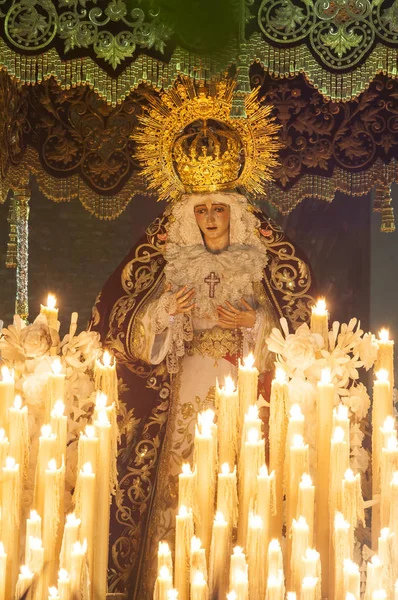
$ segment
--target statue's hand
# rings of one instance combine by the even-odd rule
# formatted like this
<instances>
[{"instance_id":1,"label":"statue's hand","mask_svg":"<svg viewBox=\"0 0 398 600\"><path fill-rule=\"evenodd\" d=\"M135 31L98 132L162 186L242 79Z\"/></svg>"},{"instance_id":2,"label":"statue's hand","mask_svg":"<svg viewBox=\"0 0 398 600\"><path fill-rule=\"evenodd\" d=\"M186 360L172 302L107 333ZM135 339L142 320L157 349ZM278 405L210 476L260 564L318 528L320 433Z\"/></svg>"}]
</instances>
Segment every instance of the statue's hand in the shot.
<instances>
[{"instance_id":1,"label":"statue's hand","mask_svg":"<svg viewBox=\"0 0 398 600\"><path fill-rule=\"evenodd\" d=\"M188 286L184 286L174 293L174 302L171 303L176 307L172 314L173 315L190 312L195 307L195 303L192 302L195 293L195 289L188 289ZM170 286L167 287L166 292L170 290Z\"/></svg>"},{"instance_id":2,"label":"statue's hand","mask_svg":"<svg viewBox=\"0 0 398 600\"><path fill-rule=\"evenodd\" d=\"M217 307L218 317L218 323L222 328L229 329L234 329L242 327L251 328L255 325L256 319L256 311L242 297L241 303L243 310L236 309L231 303L227 302L225 306L221 306Z\"/></svg>"}]
</instances>

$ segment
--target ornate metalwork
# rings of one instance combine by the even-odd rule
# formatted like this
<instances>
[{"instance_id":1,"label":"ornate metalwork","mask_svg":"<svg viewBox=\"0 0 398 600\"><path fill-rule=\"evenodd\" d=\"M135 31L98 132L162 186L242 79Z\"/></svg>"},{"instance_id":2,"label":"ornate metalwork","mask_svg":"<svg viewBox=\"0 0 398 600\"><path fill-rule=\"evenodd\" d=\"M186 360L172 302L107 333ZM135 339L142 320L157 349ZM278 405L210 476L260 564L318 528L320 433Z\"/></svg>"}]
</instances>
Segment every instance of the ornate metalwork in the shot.
<instances>
[{"instance_id":1,"label":"ornate metalwork","mask_svg":"<svg viewBox=\"0 0 398 600\"><path fill-rule=\"evenodd\" d=\"M136 7L130 10L124 0L111 0L104 9L99 7L96 0L61 0L57 5L50 0L14 0L10 8L1 14L5 17L4 31L9 42L15 47L26 52L47 49L56 36L63 40L65 54L76 48L88 48L92 47L97 57L109 63L114 70L125 58L133 56L137 48L146 49L154 49L162 53L172 33L169 27L161 21L158 14L150 14L150 20L141 8ZM116 31L115 24L121 25L122 29ZM113 31L107 28L111 23Z\"/></svg>"},{"instance_id":2,"label":"ornate metalwork","mask_svg":"<svg viewBox=\"0 0 398 600\"><path fill-rule=\"evenodd\" d=\"M351 69L363 60L366 54L370 52L377 38L391 43L398 42L398 3L390 4L389 0L374 1L370 0L337 0L333 2L326 0L262 0L257 16L259 28L268 41L282 45L293 44L306 40L312 50L326 67L334 70Z\"/></svg>"}]
</instances>

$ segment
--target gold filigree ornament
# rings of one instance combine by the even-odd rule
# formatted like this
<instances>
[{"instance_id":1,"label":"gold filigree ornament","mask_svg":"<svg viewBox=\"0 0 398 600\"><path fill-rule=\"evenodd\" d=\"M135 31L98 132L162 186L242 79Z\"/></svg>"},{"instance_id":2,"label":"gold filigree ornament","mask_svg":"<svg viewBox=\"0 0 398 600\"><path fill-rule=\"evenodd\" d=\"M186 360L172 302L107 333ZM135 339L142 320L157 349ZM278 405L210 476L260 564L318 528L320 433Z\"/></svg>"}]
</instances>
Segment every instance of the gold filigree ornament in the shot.
<instances>
[{"instance_id":1,"label":"gold filigree ornament","mask_svg":"<svg viewBox=\"0 0 398 600\"><path fill-rule=\"evenodd\" d=\"M143 115L139 117L139 124L132 136L136 143L136 156L143 167L143 174L147 179L149 188L157 190L160 200L177 200L184 193L232 190L239 186L249 194L264 194L265 183L272 179L272 170L277 164L277 152L282 146L276 135L279 127L271 115L272 107L259 102L257 89L247 96L245 103L247 118L231 117L232 98L235 82L229 79L196 84L190 77L180 76L173 88L164 92L158 97L148 94L148 105Z\"/></svg>"}]
</instances>

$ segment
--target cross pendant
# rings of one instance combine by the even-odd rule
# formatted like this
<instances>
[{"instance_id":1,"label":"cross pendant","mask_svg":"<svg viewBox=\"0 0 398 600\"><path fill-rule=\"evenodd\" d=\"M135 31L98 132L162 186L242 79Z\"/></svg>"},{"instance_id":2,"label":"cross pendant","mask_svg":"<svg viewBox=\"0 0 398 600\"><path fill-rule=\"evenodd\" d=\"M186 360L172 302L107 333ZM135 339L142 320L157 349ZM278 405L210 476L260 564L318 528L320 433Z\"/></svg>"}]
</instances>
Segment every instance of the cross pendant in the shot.
<instances>
[{"instance_id":1,"label":"cross pendant","mask_svg":"<svg viewBox=\"0 0 398 600\"><path fill-rule=\"evenodd\" d=\"M219 284L221 280L220 279L215 273L216 272L211 272L203 281L209 285L209 298L214 298L215 294L215 286Z\"/></svg>"}]
</instances>

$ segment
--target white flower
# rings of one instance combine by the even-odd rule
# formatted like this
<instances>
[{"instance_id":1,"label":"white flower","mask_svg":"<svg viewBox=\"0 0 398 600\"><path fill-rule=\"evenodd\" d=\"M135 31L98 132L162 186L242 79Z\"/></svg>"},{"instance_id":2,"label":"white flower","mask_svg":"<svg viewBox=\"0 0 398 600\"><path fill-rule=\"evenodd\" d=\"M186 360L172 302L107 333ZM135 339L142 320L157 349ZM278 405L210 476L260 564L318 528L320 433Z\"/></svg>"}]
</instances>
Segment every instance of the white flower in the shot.
<instances>
[{"instance_id":1,"label":"white flower","mask_svg":"<svg viewBox=\"0 0 398 600\"><path fill-rule=\"evenodd\" d=\"M282 334L278 329L274 328L267 340L268 350L277 353L279 362L284 366L286 365L289 373L293 373L297 370L302 372L311 367L314 362L316 356L316 352L323 346L323 338L318 334L311 333L307 324L302 324L293 335L289 333L288 327L286 319L282 318L280 321L282 330L285 335L285 340Z\"/></svg>"},{"instance_id":2,"label":"white flower","mask_svg":"<svg viewBox=\"0 0 398 600\"><path fill-rule=\"evenodd\" d=\"M378 351L379 345L377 340L375 336L370 333L366 333L360 342L358 347L360 360L362 361L363 365L367 371L373 366L377 358Z\"/></svg>"},{"instance_id":3,"label":"white flower","mask_svg":"<svg viewBox=\"0 0 398 600\"><path fill-rule=\"evenodd\" d=\"M35 374L35 373L28 376L24 381L22 387L24 395L26 399L26 404L34 406L43 406L45 401L47 388L48 375L45 373Z\"/></svg>"},{"instance_id":4,"label":"white flower","mask_svg":"<svg viewBox=\"0 0 398 600\"><path fill-rule=\"evenodd\" d=\"M347 405L355 416L358 421L366 417L370 406L370 400L369 396L365 387L361 382L348 390L348 396L343 397L343 402Z\"/></svg>"}]
</instances>

